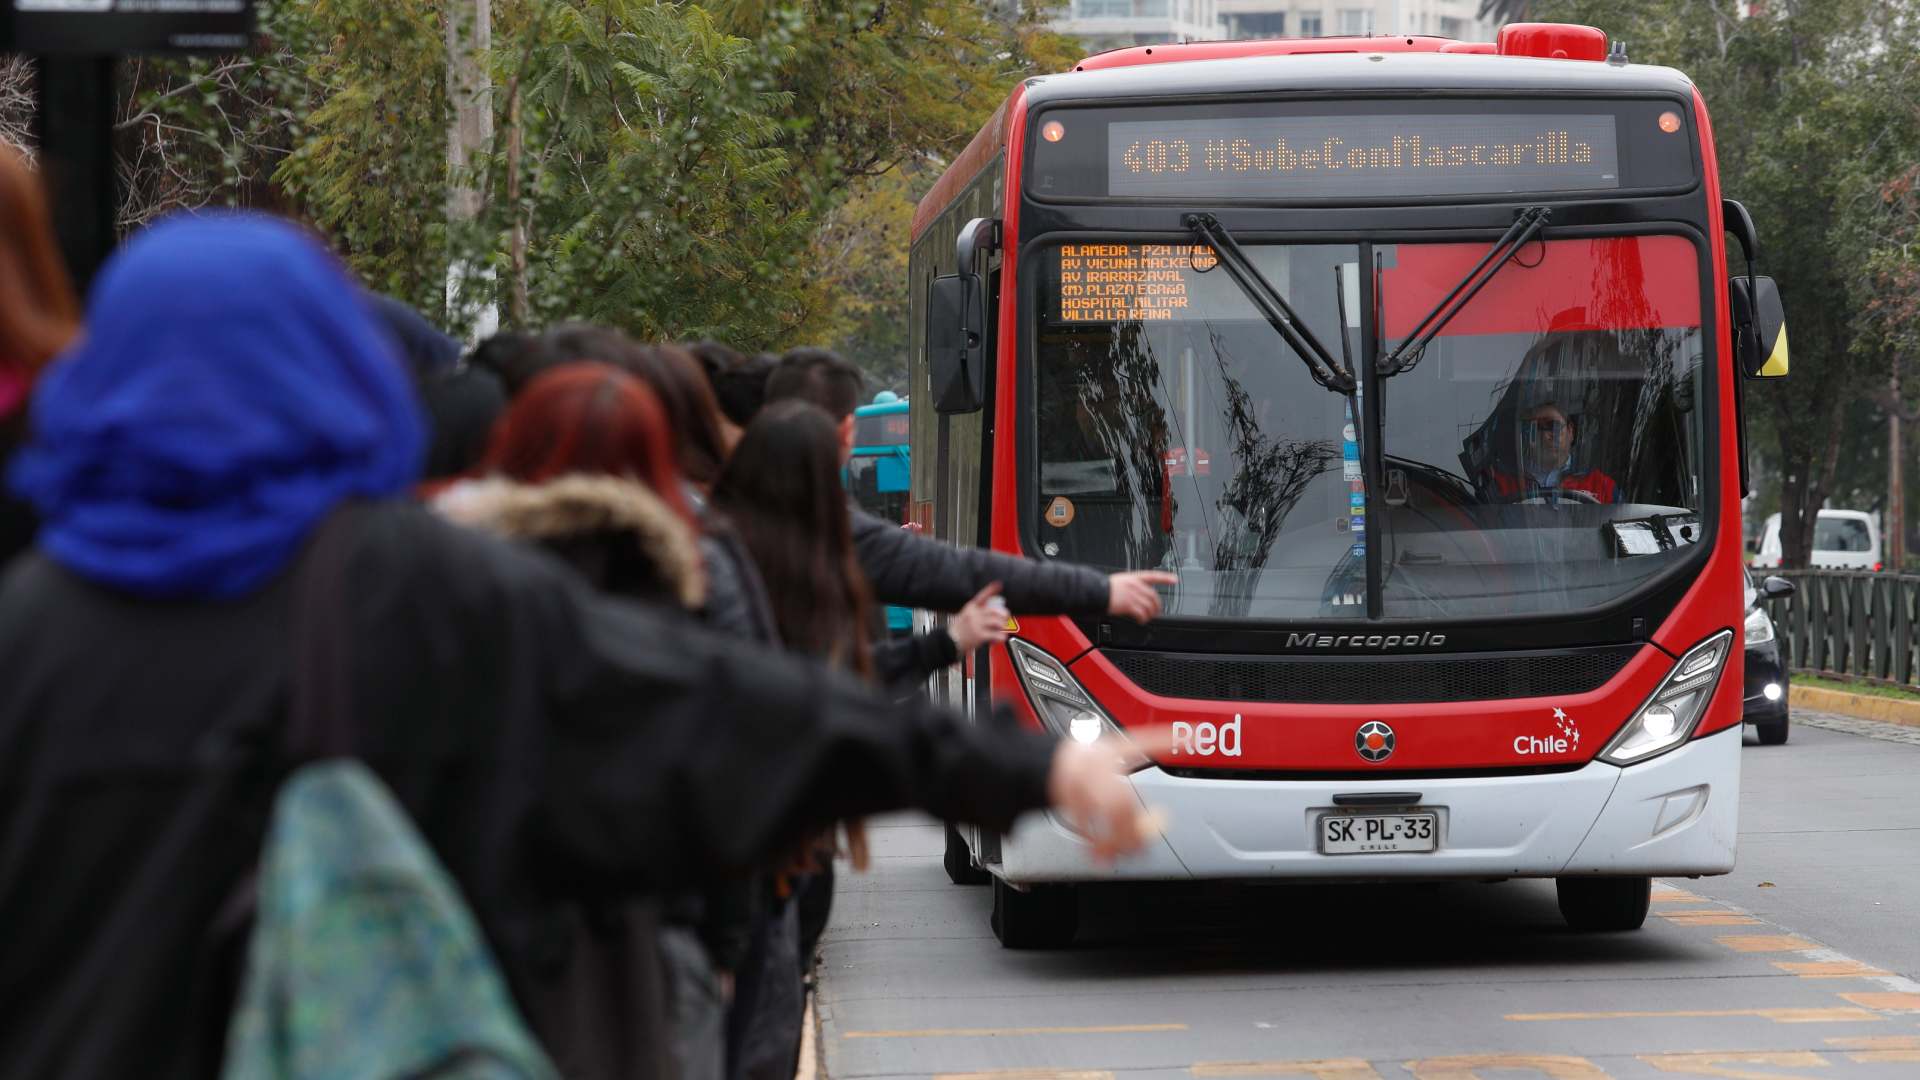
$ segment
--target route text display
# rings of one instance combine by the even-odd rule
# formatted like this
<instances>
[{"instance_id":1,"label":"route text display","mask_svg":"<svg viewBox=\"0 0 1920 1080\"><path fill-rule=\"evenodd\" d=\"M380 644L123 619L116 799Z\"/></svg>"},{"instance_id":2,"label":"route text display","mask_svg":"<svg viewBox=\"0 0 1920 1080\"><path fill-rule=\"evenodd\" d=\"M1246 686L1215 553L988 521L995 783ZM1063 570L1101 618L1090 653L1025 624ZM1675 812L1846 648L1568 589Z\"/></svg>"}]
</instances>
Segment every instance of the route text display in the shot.
<instances>
[{"instance_id":1,"label":"route text display","mask_svg":"<svg viewBox=\"0 0 1920 1080\"><path fill-rule=\"evenodd\" d=\"M1407 115L1161 120L1112 123L1108 135L1108 195L1118 197L1334 198L1431 196L1610 189L1620 187L1616 121L1612 115Z\"/></svg>"}]
</instances>

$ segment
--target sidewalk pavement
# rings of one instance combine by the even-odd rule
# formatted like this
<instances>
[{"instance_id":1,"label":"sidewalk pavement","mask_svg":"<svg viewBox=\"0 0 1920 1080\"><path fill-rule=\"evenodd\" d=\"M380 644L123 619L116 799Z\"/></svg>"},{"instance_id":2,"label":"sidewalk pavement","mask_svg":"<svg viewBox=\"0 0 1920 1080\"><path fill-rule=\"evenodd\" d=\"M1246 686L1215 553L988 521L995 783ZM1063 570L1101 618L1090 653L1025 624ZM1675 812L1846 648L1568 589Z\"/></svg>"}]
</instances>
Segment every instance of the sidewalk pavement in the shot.
<instances>
[{"instance_id":1,"label":"sidewalk pavement","mask_svg":"<svg viewBox=\"0 0 1920 1080\"><path fill-rule=\"evenodd\" d=\"M1920 699L1910 700L1796 685L1790 685L1788 699L1797 719L1800 710L1837 714L1920 729Z\"/></svg>"}]
</instances>

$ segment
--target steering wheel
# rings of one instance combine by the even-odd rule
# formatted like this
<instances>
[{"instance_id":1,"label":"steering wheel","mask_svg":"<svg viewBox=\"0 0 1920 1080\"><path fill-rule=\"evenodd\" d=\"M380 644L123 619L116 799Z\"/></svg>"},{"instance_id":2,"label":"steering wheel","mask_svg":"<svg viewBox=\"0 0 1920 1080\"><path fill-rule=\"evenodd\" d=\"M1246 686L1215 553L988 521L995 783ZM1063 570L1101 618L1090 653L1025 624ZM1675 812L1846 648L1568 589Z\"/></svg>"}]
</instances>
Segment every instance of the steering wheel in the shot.
<instances>
[{"instance_id":1,"label":"steering wheel","mask_svg":"<svg viewBox=\"0 0 1920 1080\"><path fill-rule=\"evenodd\" d=\"M1556 489L1555 497L1561 501L1580 502L1592 505L1600 505L1601 501L1595 493L1581 489ZM1519 500L1520 505L1549 505L1549 498L1544 495L1536 495Z\"/></svg>"}]
</instances>

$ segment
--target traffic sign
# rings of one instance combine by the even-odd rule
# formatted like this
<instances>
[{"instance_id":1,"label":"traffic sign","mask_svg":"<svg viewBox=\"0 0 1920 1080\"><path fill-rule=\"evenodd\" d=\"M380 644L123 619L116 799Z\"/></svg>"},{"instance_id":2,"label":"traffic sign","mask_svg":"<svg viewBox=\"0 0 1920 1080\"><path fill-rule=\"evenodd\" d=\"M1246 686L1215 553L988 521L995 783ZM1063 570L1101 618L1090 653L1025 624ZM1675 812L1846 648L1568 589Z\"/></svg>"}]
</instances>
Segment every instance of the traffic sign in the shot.
<instances>
[{"instance_id":1,"label":"traffic sign","mask_svg":"<svg viewBox=\"0 0 1920 1080\"><path fill-rule=\"evenodd\" d=\"M248 50L255 25L254 0L9 0L9 48L18 52L51 55L102 55L175 52L230 53Z\"/></svg>"}]
</instances>

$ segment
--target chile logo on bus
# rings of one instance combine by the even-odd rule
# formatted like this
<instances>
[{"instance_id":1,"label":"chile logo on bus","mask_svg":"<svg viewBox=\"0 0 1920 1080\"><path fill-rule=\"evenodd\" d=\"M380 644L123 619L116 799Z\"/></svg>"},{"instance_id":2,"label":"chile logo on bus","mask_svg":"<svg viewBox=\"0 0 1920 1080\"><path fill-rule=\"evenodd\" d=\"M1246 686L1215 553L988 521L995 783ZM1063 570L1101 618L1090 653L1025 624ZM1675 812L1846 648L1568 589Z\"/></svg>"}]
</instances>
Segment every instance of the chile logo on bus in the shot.
<instances>
[{"instance_id":1,"label":"chile logo on bus","mask_svg":"<svg viewBox=\"0 0 1920 1080\"><path fill-rule=\"evenodd\" d=\"M1363 759L1371 763L1377 763L1385 761L1393 754L1395 746L1395 736L1392 728L1386 724L1378 721L1371 721L1362 725L1357 731L1355 737L1356 750Z\"/></svg>"}]
</instances>

